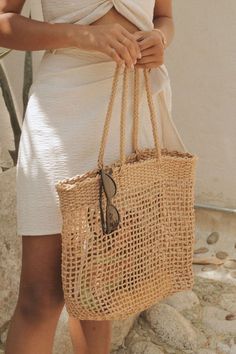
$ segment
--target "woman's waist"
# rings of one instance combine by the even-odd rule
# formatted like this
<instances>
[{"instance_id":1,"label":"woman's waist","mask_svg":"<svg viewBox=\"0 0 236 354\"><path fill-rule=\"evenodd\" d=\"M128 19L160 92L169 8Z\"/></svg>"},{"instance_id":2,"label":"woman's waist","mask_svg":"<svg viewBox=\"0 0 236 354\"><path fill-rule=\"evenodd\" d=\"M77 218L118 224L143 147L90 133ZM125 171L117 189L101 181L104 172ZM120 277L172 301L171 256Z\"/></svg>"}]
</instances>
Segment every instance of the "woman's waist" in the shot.
<instances>
[{"instance_id":1,"label":"woman's waist","mask_svg":"<svg viewBox=\"0 0 236 354\"><path fill-rule=\"evenodd\" d=\"M64 47L66 48L49 49L45 50L42 60L48 59L51 55L65 55L65 60L70 61L70 58L77 59L78 59L78 65L80 66L84 64L94 63L105 62L110 62L114 60L106 54L102 52L99 51L82 49L78 47Z\"/></svg>"},{"instance_id":2,"label":"woman's waist","mask_svg":"<svg viewBox=\"0 0 236 354\"><path fill-rule=\"evenodd\" d=\"M49 50L45 51L33 80L34 86L38 85L43 87L45 86L57 89L56 86L72 88L103 81L112 78L116 64L109 56L101 52L97 51L82 50L82 49L71 47L66 48L59 48L54 54Z\"/></svg>"},{"instance_id":3,"label":"woman's waist","mask_svg":"<svg viewBox=\"0 0 236 354\"><path fill-rule=\"evenodd\" d=\"M59 48L54 52L47 50L45 51L34 79L34 82L38 82L45 83L52 86L58 84L68 86L75 84L75 86L87 84L112 79L115 69L116 64L114 60L106 54L102 52L93 50L87 50L76 47L69 47L65 48ZM164 87L162 86L170 80L166 66L164 64L159 67L151 70L151 80L153 83L154 93L159 88Z\"/></svg>"},{"instance_id":4,"label":"woman's waist","mask_svg":"<svg viewBox=\"0 0 236 354\"><path fill-rule=\"evenodd\" d=\"M112 7L106 14L90 24L91 25L108 25L116 23L120 24L123 27L128 31L131 33L133 33L139 30L139 29L135 24L130 21L123 15L119 12L117 11L115 7Z\"/></svg>"}]
</instances>

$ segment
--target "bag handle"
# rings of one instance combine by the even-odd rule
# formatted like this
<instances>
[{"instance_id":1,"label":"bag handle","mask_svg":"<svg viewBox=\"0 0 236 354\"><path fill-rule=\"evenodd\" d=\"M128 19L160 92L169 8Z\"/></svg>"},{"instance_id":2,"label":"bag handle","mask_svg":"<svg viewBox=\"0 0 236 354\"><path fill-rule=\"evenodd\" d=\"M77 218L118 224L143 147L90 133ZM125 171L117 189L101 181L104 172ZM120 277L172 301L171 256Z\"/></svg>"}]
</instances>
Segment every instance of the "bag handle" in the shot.
<instances>
[{"instance_id":1,"label":"bag handle","mask_svg":"<svg viewBox=\"0 0 236 354\"><path fill-rule=\"evenodd\" d=\"M139 114L140 92L140 78L139 71L137 68L134 73L134 109L133 114L134 112L133 121L133 132L132 139L133 151L137 154L139 154L138 142L139 124ZM159 157L161 158L161 150L159 141L158 132L157 119L154 105L152 96L151 87L148 70L144 68L145 86L148 103L150 114L151 121L152 125L153 135L154 140L156 149Z\"/></svg>"},{"instance_id":2,"label":"bag handle","mask_svg":"<svg viewBox=\"0 0 236 354\"><path fill-rule=\"evenodd\" d=\"M102 135L99 153L98 158L98 168L100 169L104 167L104 162L103 162L105 147L107 140L110 123L116 94L117 92L118 80L120 72L122 65L117 65L115 70L109 102ZM128 79L129 77L129 70L126 66L124 70L123 81L122 94L121 105L120 128L120 158L121 166L123 166L125 162L125 119L127 108ZM157 129L157 122L155 110L152 96L151 87L148 70L146 69L141 69L144 73L145 82L145 86L152 127L152 131L155 145L157 159L161 160L161 147L160 147ZM134 122L132 139L133 143L134 152L138 153L139 151L137 144L138 132L138 123L139 117L138 113L139 99L139 69L135 69L134 92L134 109L133 122Z\"/></svg>"}]
</instances>

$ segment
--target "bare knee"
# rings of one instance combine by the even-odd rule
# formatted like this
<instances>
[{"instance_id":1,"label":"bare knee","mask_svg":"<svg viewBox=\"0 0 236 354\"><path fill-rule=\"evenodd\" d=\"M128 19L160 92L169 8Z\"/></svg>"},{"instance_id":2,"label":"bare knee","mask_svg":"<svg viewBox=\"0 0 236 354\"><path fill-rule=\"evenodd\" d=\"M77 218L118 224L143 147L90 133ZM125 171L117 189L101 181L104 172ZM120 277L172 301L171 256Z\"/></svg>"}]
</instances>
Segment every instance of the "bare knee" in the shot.
<instances>
[{"instance_id":1,"label":"bare knee","mask_svg":"<svg viewBox=\"0 0 236 354\"><path fill-rule=\"evenodd\" d=\"M38 284L34 284L23 289L21 289L17 303L16 310L24 319L32 322L36 321L37 322L41 320L55 316L59 316L63 308L64 304L63 292L61 287L49 286L45 286Z\"/></svg>"},{"instance_id":2,"label":"bare knee","mask_svg":"<svg viewBox=\"0 0 236 354\"><path fill-rule=\"evenodd\" d=\"M60 234L56 235L29 236L24 235L22 239L22 264L19 294L16 309L18 315L23 316L26 320L33 321L37 321L41 319L46 319L58 316L62 309L64 304L61 274L61 239Z\"/></svg>"}]
</instances>

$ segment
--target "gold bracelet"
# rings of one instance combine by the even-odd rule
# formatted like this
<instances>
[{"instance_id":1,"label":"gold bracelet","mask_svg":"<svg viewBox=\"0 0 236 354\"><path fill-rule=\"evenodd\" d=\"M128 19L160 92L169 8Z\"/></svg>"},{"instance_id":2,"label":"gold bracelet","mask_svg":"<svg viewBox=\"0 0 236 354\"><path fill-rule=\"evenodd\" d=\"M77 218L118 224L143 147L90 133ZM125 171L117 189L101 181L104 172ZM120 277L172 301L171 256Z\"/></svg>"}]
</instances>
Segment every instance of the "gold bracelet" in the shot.
<instances>
[{"instance_id":1,"label":"gold bracelet","mask_svg":"<svg viewBox=\"0 0 236 354\"><path fill-rule=\"evenodd\" d=\"M153 28L153 30L157 31L161 34L163 47L165 48L167 44L167 40L165 35L162 30L161 30L158 28Z\"/></svg>"}]
</instances>

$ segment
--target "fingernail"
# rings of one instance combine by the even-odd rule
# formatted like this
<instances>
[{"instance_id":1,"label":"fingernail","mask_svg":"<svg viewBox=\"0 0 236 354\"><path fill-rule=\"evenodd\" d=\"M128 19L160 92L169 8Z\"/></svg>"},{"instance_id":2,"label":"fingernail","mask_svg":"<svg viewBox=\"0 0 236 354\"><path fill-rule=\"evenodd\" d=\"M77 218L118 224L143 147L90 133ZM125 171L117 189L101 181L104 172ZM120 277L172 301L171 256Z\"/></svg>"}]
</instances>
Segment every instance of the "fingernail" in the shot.
<instances>
[{"instance_id":1,"label":"fingernail","mask_svg":"<svg viewBox=\"0 0 236 354\"><path fill-rule=\"evenodd\" d=\"M134 66L135 65L131 64L131 69L134 70Z\"/></svg>"},{"instance_id":2,"label":"fingernail","mask_svg":"<svg viewBox=\"0 0 236 354\"><path fill-rule=\"evenodd\" d=\"M138 58L141 59L142 57L141 51L138 55Z\"/></svg>"}]
</instances>

